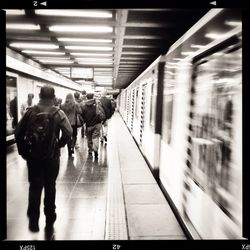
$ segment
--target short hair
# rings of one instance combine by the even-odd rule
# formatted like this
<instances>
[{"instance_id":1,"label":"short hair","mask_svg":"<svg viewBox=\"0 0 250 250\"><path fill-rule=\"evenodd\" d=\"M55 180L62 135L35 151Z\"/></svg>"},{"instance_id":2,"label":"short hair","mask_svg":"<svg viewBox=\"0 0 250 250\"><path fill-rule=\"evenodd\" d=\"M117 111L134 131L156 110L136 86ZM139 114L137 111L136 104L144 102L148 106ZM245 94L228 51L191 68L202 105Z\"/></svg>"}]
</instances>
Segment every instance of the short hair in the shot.
<instances>
[{"instance_id":1,"label":"short hair","mask_svg":"<svg viewBox=\"0 0 250 250\"><path fill-rule=\"evenodd\" d=\"M74 98L79 99L80 95L80 93L79 92L75 92L74 94Z\"/></svg>"},{"instance_id":2,"label":"short hair","mask_svg":"<svg viewBox=\"0 0 250 250\"><path fill-rule=\"evenodd\" d=\"M94 95L93 93L88 93L87 95L87 99L93 99Z\"/></svg>"},{"instance_id":3,"label":"short hair","mask_svg":"<svg viewBox=\"0 0 250 250\"><path fill-rule=\"evenodd\" d=\"M84 89L81 93L82 95L86 95L86 91Z\"/></svg>"},{"instance_id":4,"label":"short hair","mask_svg":"<svg viewBox=\"0 0 250 250\"><path fill-rule=\"evenodd\" d=\"M40 93L39 95L41 99L54 99L55 97L55 91L53 87L49 86L45 86L41 87Z\"/></svg>"},{"instance_id":5,"label":"short hair","mask_svg":"<svg viewBox=\"0 0 250 250\"><path fill-rule=\"evenodd\" d=\"M34 94L33 93L29 93L28 95L28 99L31 95L31 98L34 98Z\"/></svg>"}]
</instances>

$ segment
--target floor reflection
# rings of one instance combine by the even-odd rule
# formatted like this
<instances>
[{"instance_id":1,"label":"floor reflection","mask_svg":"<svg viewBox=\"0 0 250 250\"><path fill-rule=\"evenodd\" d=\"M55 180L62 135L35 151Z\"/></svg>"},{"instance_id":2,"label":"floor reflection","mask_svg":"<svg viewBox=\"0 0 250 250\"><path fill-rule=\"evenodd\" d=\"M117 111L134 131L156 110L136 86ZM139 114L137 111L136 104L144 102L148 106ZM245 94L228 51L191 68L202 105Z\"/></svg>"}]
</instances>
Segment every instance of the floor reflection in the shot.
<instances>
[{"instance_id":1,"label":"floor reflection","mask_svg":"<svg viewBox=\"0 0 250 250\"><path fill-rule=\"evenodd\" d=\"M95 218L96 213L103 213L103 218L105 218L108 171L106 145L100 144L98 160L92 156L88 156L87 142L86 137L82 138L78 135L78 142L79 148L76 149L73 157L68 157L67 149L66 147L61 150L60 169L56 186L56 206L57 218L53 229L45 230L45 217L43 214L43 203L41 207L41 214L39 222L40 231L37 233L31 233L28 229L28 220L26 216L26 211L28 203L28 187L26 162L19 156L15 145L10 146L7 151L7 240L95 240L95 235L99 234L94 230L104 230L105 219L97 228ZM43 193L41 200L43 202Z\"/></svg>"}]
</instances>

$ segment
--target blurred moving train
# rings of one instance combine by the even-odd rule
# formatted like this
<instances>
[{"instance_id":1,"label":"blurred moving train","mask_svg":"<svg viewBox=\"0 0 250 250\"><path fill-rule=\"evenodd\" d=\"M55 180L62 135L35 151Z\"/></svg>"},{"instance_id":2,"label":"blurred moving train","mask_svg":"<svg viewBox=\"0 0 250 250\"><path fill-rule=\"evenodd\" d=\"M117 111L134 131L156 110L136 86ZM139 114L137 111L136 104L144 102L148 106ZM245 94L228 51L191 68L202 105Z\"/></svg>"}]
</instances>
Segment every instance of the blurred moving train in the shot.
<instances>
[{"instance_id":1,"label":"blurred moving train","mask_svg":"<svg viewBox=\"0 0 250 250\"><path fill-rule=\"evenodd\" d=\"M202 18L175 43L171 46L167 54L159 57L118 96L118 109L132 135L141 151L166 194L178 217L194 239L242 239L242 44L241 10L237 9L212 9Z\"/></svg>"}]
</instances>

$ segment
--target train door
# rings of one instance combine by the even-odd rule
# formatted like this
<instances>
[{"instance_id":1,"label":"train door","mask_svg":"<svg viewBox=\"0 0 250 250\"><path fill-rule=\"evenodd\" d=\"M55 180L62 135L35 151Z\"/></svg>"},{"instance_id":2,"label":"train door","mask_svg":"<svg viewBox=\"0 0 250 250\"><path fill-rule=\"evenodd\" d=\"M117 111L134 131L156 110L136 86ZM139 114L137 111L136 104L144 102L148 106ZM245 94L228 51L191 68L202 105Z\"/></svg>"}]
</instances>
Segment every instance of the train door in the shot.
<instances>
[{"instance_id":1,"label":"train door","mask_svg":"<svg viewBox=\"0 0 250 250\"><path fill-rule=\"evenodd\" d=\"M128 121L129 122L130 107L131 103L130 104L131 99L130 96L130 92L131 91L127 90L127 96L126 111L126 125L127 123L129 127Z\"/></svg>"},{"instance_id":2,"label":"train door","mask_svg":"<svg viewBox=\"0 0 250 250\"><path fill-rule=\"evenodd\" d=\"M135 105L135 91L137 90L133 89L132 91L131 106L131 122L130 127L131 125L131 131L133 131L134 119Z\"/></svg>"},{"instance_id":3,"label":"train door","mask_svg":"<svg viewBox=\"0 0 250 250\"><path fill-rule=\"evenodd\" d=\"M203 238L239 238L243 235L241 231L242 223L242 131L242 108L241 104L242 96L242 49L240 44L229 44L225 45L221 49L202 56L194 60L193 78L192 82L191 93L190 130L188 154L189 155L187 164L189 169L188 181L189 187L186 196L185 212L196 229Z\"/></svg>"},{"instance_id":4,"label":"train door","mask_svg":"<svg viewBox=\"0 0 250 250\"><path fill-rule=\"evenodd\" d=\"M142 146L143 135L145 127L145 122L146 106L146 93L147 83L146 83L142 85L141 102L141 106L140 123L140 146Z\"/></svg>"},{"instance_id":5,"label":"train door","mask_svg":"<svg viewBox=\"0 0 250 250\"><path fill-rule=\"evenodd\" d=\"M14 134L16 126L18 122L19 117L18 114L18 104L17 91L17 87L18 75L10 72L7 72L6 77L6 142L10 141L14 139Z\"/></svg>"}]
</instances>

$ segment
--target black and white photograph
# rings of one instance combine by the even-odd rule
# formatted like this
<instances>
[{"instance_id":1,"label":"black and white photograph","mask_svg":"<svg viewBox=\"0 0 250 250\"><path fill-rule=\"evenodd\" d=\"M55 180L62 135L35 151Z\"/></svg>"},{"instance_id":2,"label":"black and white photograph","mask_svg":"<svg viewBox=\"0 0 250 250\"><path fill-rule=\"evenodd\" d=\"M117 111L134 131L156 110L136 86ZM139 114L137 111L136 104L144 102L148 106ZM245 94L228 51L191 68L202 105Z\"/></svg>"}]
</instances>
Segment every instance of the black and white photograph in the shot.
<instances>
[{"instance_id":1,"label":"black and white photograph","mask_svg":"<svg viewBox=\"0 0 250 250\"><path fill-rule=\"evenodd\" d=\"M244 222L243 193L243 105L242 100L243 64L242 35L243 9L214 7L214 3L207 8L49 8L47 1L38 1L38 6L31 8L7 8L0 10L5 16L6 82L5 87L6 113L5 117L6 135L6 195L6 231L2 241L11 242L25 241L26 245L20 245L15 249L36 250L35 246L26 242L54 241L112 242L110 249L123 249L123 242L159 242L201 240L239 240L238 249L248 249L248 234Z\"/></svg>"}]
</instances>

